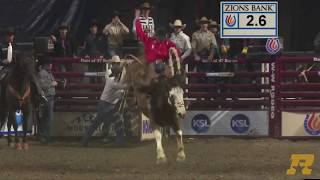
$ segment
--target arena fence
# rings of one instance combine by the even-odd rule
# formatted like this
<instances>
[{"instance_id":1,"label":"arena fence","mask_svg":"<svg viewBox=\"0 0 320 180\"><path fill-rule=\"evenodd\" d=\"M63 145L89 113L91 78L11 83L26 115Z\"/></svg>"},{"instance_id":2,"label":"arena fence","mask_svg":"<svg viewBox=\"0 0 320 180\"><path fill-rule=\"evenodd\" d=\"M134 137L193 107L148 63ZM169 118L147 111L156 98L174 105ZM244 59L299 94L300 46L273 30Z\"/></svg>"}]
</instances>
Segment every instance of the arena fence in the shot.
<instances>
[{"instance_id":1,"label":"arena fence","mask_svg":"<svg viewBox=\"0 0 320 180\"><path fill-rule=\"evenodd\" d=\"M320 127L317 112L320 112L320 93L316 91L320 86L316 81L319 72L313 71L306 72L307 82L304 77L298 77L302 70L296 68L300 65L314 63L320 59L312 57L266 56L264 58L248 59L218 59L211 62L207 62L208 72L200 72L196 70L199 64L185 64L187 75L185 91L185 99L188 106L188 112L181 124L183 130L186 135L260 136L281 137L312 136L320 134ZM92 118L104 84L98 77L104 78L104 72L87 72L87 64L99 64L104 67L108 59L58 58L52 58L55 64L74 64L73 72L54 72L55 77L62 82L66 79L65 86L58 86L55 111L61 115L57 118L70 118L68 113L81 113L71 118L72 123L83 122L83 126L79 125L63 125L73 127L67 130L81 132L88 121ZM138 134L151 134L148 124L143 120L143 116L138 115L131 119ZM70 135L78 135L74 132ZM83 69L81 71L75 69Z\"/></svg>"},{"instance_id":2,"label":"arena fence","mask_svg":"<svg viewBox=\"0 0 320 180\"><path fill-rule=\"evenodd\" d=\"M284 56L276 58L275 89L275 122L273 131L273 135L277 137L281 136L286 137L293 137L318 136L320 133L319 119L320 105L320 95L319 91L320 85L319 78L319 74L316 67L320 60L319 58L311 56L304 57ZM305 75L301 74L302 70L306 70Z\"/></svg>"}]
</instances>

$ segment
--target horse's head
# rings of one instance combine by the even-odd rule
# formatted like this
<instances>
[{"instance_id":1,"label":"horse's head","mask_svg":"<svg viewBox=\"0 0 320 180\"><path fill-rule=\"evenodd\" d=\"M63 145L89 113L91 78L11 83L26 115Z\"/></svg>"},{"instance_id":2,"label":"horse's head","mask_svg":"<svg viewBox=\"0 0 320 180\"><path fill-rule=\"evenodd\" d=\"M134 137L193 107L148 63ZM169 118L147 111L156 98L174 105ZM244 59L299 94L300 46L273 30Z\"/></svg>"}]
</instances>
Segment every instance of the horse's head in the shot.
<instances>
[{"instance_id":1,"label":"horse's head","mask_svg":"<svg viewBox=\"0 0 320 180\"><path fill-rule=\"evenodd\" d=\"M13 63L13 68L12 72L20 77L26 77L32 74L34 70L34 63L31 57L33 56L29 55L26 53L19 52L14 56Z\"/></svg>"}]
</instances>

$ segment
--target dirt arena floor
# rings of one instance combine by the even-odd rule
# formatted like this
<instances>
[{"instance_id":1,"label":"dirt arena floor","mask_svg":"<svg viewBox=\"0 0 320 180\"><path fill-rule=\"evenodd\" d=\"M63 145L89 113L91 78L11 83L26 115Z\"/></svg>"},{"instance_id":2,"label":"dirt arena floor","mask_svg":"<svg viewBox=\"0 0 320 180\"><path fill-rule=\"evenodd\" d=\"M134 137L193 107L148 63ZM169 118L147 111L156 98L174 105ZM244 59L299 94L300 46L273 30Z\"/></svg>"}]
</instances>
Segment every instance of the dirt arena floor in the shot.
<instances>
[{"instance_id":1,"label":"dirt arena floor","mask_svg":"<svg viewBox=\"0 0 320 180\"><path fill-rule=\"evenodd\" d=\"M320 178L320 155L319 150L320 144L319 140L297 141L266 139L241 139L223 138L201 139L185 139L185 144L187 159L185 163L175 163L176 147L175 139L166 139L164 143L166 152L169 160L167 164L155 165L155 145L153 142L139 143L130 143L126 148L118 148L108 145L103 145L98 139L93 142L90 147L86 148L81 147L78 140L55 140L55 142L49 145L43 145L35 141L31 141L31 146L29 150L25 151L18 151L7 147L5 139L1 137L0 142L0 179L10 180L11 179L37 179L41 180L54 179L65 179L67 180L78 179L90 180L95 179L115 180L119 179L138 180L166 179L219 180L258 180L318 178ZM290 156L294 153L311 153L315 154L315 163L313 166L312 176L302 176L299 168L296 176L286 176L286 171L290 165Z\"/></svg>"}]
</instances>

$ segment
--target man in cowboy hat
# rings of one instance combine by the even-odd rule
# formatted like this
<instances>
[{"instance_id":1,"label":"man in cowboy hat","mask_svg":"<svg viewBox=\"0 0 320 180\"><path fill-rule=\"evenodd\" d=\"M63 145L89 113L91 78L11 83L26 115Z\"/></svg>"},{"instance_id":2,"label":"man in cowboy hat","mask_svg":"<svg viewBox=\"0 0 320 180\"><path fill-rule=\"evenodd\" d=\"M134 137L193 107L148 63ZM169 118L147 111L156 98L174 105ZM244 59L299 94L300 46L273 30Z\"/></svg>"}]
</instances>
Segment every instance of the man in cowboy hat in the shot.
<instances>
[{"instance_id":1,"label":"man in cowboy hat","mask_svg":"<svg viewBox=\"0 0 320 180\"><path fill-rule=\"evenodd\" d=\"M106 39L104 37L98 30L99 25L98 21L94 20L92 20L92 22L90 24L90 29L89 27L90 32L86 38L84 42L84 48L83 52L85 56L95 57L104 56L105 52L105 50L107 47L106 43Z\"/></svg>"},{"instance_id":2,"label":"man in cowboy hat","mask_svg":"<svg viewBox=\"0 0 320 180\"><path fill-rule=\"evenodd\" d=\"M199 72L207 72L211 71L212 68L211 68L210 64L206 63L212 60L214 55L214 50L217 46L217 44L215 36L212 32L209 31L208 26L210 22L209 21L207 17L203 17L198 21L200 25L200 30L196 31L192 36L192 43L191 43L194 55L195 61L200 62L196 65L198 73ZM202 82L206 82L208 80L202 79L201 80Z\"/></svg>"},{"instance_id":3,"label":"man in cowboy hat","mask_svg":"<svg viewBox=\"0 0 320 180\"><path fill-rule=\"evenodd\" d=\"M54 101L54 97L56 93L55 88L58 84L53 75L51 69L52 71L52 63L48 57L44 56L40 58L39 59L40 70L38 75L39 77L39 82L42 89L43 90L48 101L49 102L45 104L41 106L40 105L41 110L41 114L39 124L39 134L40 142L42 143L46 143L51 141L50 136L50 131L51 123L53 119Z\"/></svg>"},{"instance_id":4,"label":"man in cowboy hat","mask_svg":"<svg viewBox=\"0 0 320 180\"><path fill-rule=\"evenodd\" d=\"M111 57L115 55L122 55L121 48L123 46L123 42L126 35L129 34L129 30L127 26L121 21L120 17L120 13L117 11L116 10L113 14L111 23L108 24L104 27L103 32L107 37L108 39L108 50L109 54Z\"/></svg>"},{"instance_id":5,"label":"man in cowboy hat","mask_svg":"<svg viewBox=\"0 0 320 180\"><path fill-rule=\"evenodd\" d=\"M98 31L99 24L97 20L93 20L90 24L90 29L89 27L90 32L87 36L84 42L83 56L84 54L86 58L87 57L94 57L92 58L103 57L106 53L107 45L107 41L105 37L102 33ZM103 67L101 65L97 64L90 63L89 65L88 63L88 70L91 72L99 72L103 71ZM97 79L102 82L102 78L92 77L91 76L90 81L91 83L95 83Z\"/></svg>"},{"instance_id":6,"label":"man in cowboy hat","mask_svg":"<svg viewBox=\"0 0 320 180\"><path fill-rule=\"evenodd\" d=\"M75 56L76 50L76 45L75 40L71 34L69 33L70 28L67 24L63 23L58 27L58 32L55 34L50 36L54 44L54 50L55 56L60 57L71 57ZM72 70L72 66L70 64L66 65L68 64L62 66L62 70L65 71L70 71Z\"/></svg>"},{"instance_id":7,"label":"man in cowboy hat","mask_svg":"<svg viewBox=\"0 0 320 180\"><path fill-rule=\"evenodd\" d=\"M8 28L5 33L6 38L5 39L6 41L2 44L1 45L0 57L1 63L6 64L10 64L12 60L12 58L14 51L16 51L15 35L15 30L12 28Z\"/></svg>"},{"instance_id":8,"label":"man in cowboy hat","mask_svg":"<svg viewBox=\"0 0 320 180\"><path fill-rule=\"evenodd\" d=\"M179 48L179 49L181 53L181 59L184 60L191 54L192 50L190 39L190 37L183 32L183 30L186 26L186 24L183 24L181 20L180 19L176 19L173 24L169 22L169 26L174 29L174 31L171 35L170 40L176 44L177 48Z\"/></svg>"},{"instance_id":9,"label":"man in cowboy hat","mask_svg":"<svg viewBox=\"0 0 320 180\"><path fill-rule=\"evenodd\" d=\"M229 47L229 39L221 39L220 36L220 30L219 32L220 25L215 21L210 19L209 29L215 36L217 43L217 47L215 49L215 53L214 57L217 58L219 58L226 57L227 54L226 54Z\"/></svg>"},{"instance_id":10,"label":"man in cowboy hat","mask_svg":"<svg viewBox=\"0 0 320 180\"><path fill-rule=\"evenodd\" d=\"M118 122L121 118L121 114L117 113L116 104L121 101L124 95L124 89L128 86L124 83L125 71L123 71L123 66L121 63L119 56L111 58L113 59L113 61L111 70L110 74L107 69L105 78L106 78L104 89L101 95L99 103L97 109L97 115L93 121L92 121L90 126L86 130L82 142L83 146L88 146L89 139L97 128L104 122L104 129L109 129L109 127L112 123L116 122L116 133L117 136L116 141L118 143L123 143L123 129L118 126L123 125Z\"/></svg>"},{"instance_id":11,"label":"man in cowboy hat","mask_svg":"<svg viewBox=\"0 0 320 180\"><path fill-rule=\"evenodd\" d=\"M155 29L154 20L151 16L150 18L150 12L152 7L151 7L150 3L146 2L145 2L140 5L140 9L136 9L135 12L135 18L134 22L138 19L140 20L143 30L148 35L146 36L151 37L155 35ZM133 32L136 32L135 22L134 24L133 22Z\"/></svg>"},{"instance_id":12,"label":"man in cowboy hat","mask_svg":"<svg viewBox=\"0 0 320 180\"><path fill-rule=\"evenodd\" d=\"M16 51L16 45L14 41L15 35L14 29L13 28L9 28L4 31L6 38L6 40L4 43L0 44L0 123L3 122L7 115L5 112L4 104L1 104L4 102L5 94L5 87L4 80L8 73L9 73L13 58L13 51ZM0 124L0 129L3 125L4 124Z\"/></svg>"}]
</instances>

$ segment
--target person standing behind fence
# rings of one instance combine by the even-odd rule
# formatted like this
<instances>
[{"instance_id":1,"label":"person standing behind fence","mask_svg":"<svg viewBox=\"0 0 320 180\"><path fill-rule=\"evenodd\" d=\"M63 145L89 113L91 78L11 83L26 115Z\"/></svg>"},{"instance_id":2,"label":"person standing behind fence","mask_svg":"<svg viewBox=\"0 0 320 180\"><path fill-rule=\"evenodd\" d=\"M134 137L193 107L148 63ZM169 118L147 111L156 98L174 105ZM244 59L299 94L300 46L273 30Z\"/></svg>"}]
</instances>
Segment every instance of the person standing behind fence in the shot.
<instances>
[{"instance_id":1,"label":"person standing behind fence","mask_svg":"<svg viewBox=\"0 0 320 180\"><path fill-rule=\"evenodd\" d=\"M51 61L47 58L44 58L40 60L40 64L39 79L40 85L43 90L48 101L47 103L41 105L40 108L39 132L39 134L40 142L45 143L49 142L51 141L50 137L50 133L51 125L53 119L54 101L54 97L56 93L55 88L58 84L53 75L51 71L52 67L52 65Z\"/></svg>"},{"instance_id":2,"label":"person standing behind fence","mask_svg":"<svg viewBox=\"0 0 320 180\"><path fill-rule=\"evenodd\" d=\"M218 59L220 58L224 58L226 57L229 46L229 39L221 39L220 34L220 26L216 21L212 20L210 20L209 29L215 36L217 44L217 45L214 49L214 58Z\"/></svg>"},{"instance_id":3,"label":"person standing behind fence","mask_svg":"<svg viewBox=\"0 0 320 180\"><path fill-rule=\"evenodd\" d=\"M191 43L190 41L190 37L183 32L183 30L186 26L186 24L183 24L181 20L177 19L178 20L175 20L173 24L171 23L168 25L175 30L174 31L171 35L170 40L174 43L175 43L178 49L180 50L181 54L181 58L182 62L187 58L189 57L192 51Z\"/></svg>"},{"instance_id":4,"label":"person standing behind fence","mask_svg":"<svg viewBox=\"0 0 320 180\"><path fill-rule=\"evenodd\" d=\"M107 37L108 39L108 53L110 57L117 55L122 56L122 49L124 39L127 34L129 34L129 30L127 26L120 20L120 13L116 11L115 11L112 17L112 21L104 27L103 32Z\"/></svg>"},{"instance_id":5,"label":"person standing behind fence","mask_svg":"<svg viewBox=\"0 0 320 180\"><path fill-rule=\"evenodd\" d=\"M200 30L196 31L192 36L192 43L191 43L196 64L197 72L209 72L212 70L212 66L207 62L209 62L213 59L214 55L214 50L217 46L215 35L211 32L208 30L209 21L206 17L202 17L199 21L200 26ZM208 82L208 78L202 78L201 80L200 78L200 83L206 83Z\"/></svg>"},{"instance_id":6,"label":"person standing behind fence","mask_svg":"<svg viewBox=\"0 0 320 180\"><path fill-rule=\"evenodd\" d=\"M91 22L90 27L90 33L86 38L84 44L84 49L82 54L87 58L91 57L92 58L103 58L105 54L105 52L107 48L107 41L104 35L98 32L98 22L94 20L94 21ZM94 63L90 63L89 65L88 63L88 68L89 72L102 72L104 69L104 67L99 64ZM90 83L95 83L96 79L95 77L91 78L90 79Z\"/></svg>"},{"instance_id":7,"label":"person standing behind fence","mask_svg":"<svg viewBox=\"0 0 320 180\"><path fill-rule=\"evenodd\" d=\"M95 57L95 58L99 57L103 57L105 53L105 49L107 48L107 44L106 41L105 36L100 33L99 32L99 25L97 21L93 20L90 25L90 29L89 27L90 32L87 36L84 42L84 46L83 55L87 56L88 57Z\"/></svg>"},{"instance_id":8,"label":"person standing behind fence","mask_svg":"<svg viewBox=\"0 0 320 180\"><path fill-rule=\"evenodd\" d=\"M54 44L54 55L57 57L74 57L76 54L76 45L75 40L69 31L70 29L68 25L66 24L61 24L58 28L58 32L55 34L51 35L51 38ZM72 70L72 68L71 64L66 64L61 66L63 72Z\"/></svg>"}]
</instances>

